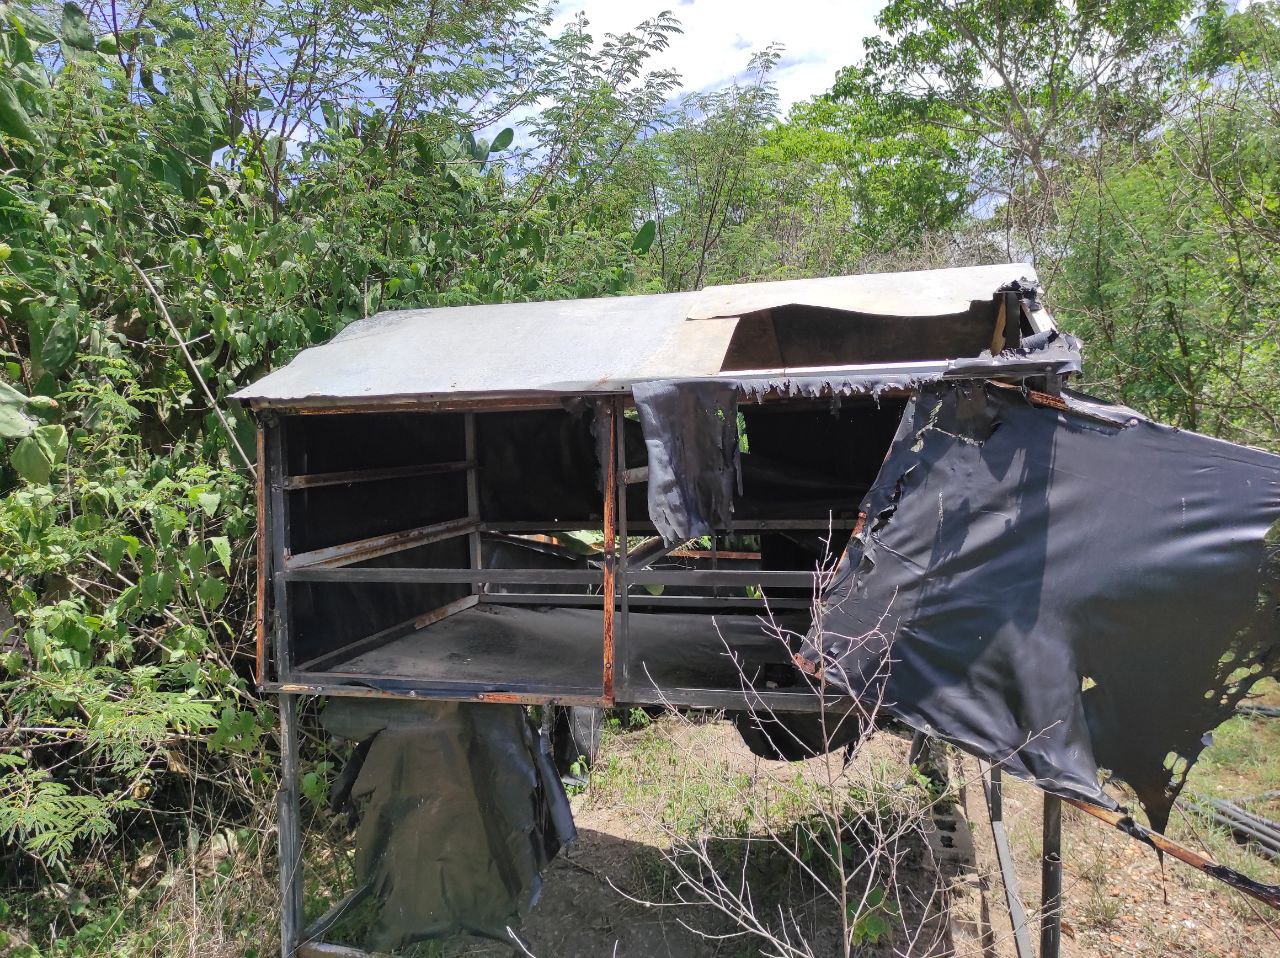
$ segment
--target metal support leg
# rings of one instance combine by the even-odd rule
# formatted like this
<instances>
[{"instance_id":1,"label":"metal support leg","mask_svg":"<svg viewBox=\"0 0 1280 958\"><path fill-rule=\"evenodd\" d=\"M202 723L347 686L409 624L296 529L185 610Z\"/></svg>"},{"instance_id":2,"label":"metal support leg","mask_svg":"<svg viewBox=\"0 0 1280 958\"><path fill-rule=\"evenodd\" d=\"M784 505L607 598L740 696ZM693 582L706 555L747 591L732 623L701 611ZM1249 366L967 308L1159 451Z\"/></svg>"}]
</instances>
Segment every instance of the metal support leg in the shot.
<instances>
[{"instance_id":1,"label":"metal support leg","mask_svg":"<svg viewBox=\"0 0 1280 958\"><path fill-rule=\"evenodd\" d=\"M1061 832L1062 803L1058 797L1045 794L1044 802L1042 842L1042 879L1040 943L1040 958L1059 958L1061 933L1061 903L1062 881Z\"/></svg>"},{"instance_id":2,"label":"metal support leg","mask_svg":"<svg viewBox=\"0 0 1280 958\"><path fill-rule=\"evenodd\" d=\"M466 478L468 517L473 523L480 523L478 455L476 428L476 413L469 412L464 414L465 457L468 464ZM480 533L477 529L469 533L468 539L469 543L470 567L477 570L483 567L482 541ZM483 583L473 583L471 589L473 594L478 594L488 591Z\"/></svg>"},{"instance_id":3,"label":"metal support leg","mask_svg":"<svg viewBox=\"0 0 1280 958\"><path fill-rule=\"evenodd\" d=\"M1003 818L1002 791L1002 771L997 764L983 769L982 781L988 807L996 855L999 865L1018 958L1033 958L1033 951L1025 914L1018 892L1017 878Z\"/></svg>"},{"instance_id":4,"label":"metal support leg","mask_svg":"<svg viewBox=\"0 0 1280 958\"><path fill-rule=\"evenodd\" d=\"M279 697L280 719L281 780L277 796L278 830L281 903L281 958L292 958L299 944L299 931L303 918L303 883L299 785L297 717L297 695L282 693Z\"/></svg>"}]
</instances>

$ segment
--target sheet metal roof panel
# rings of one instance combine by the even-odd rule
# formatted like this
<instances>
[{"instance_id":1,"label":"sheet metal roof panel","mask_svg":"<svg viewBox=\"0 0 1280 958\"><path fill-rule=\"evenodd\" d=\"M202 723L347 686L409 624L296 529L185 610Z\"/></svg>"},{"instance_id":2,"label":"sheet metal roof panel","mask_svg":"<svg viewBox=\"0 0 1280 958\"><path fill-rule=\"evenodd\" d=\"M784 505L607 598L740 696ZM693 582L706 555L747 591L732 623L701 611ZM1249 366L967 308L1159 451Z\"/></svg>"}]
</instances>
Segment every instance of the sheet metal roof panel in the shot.
<instances>
[{"instance_id":1,"label":"sheet metal roof panel","mask_svg":"<svg viewBox=\"0 0 1280 958\"><path fill-rule=\"evenodd\" d=\"M688 318L695 319L741 315L758 310L796 304L801 304L889 317L941 316L965 312L974 300L989 301L996 290L1010 280L1026 278L1035 281L1035 270L1027 264L998 264L994 265L754 283L708 287L699 294Z\"/></svg>"},{"instance_id":2,"label":"sheet metal roof panel","mask_svg":"<svg viewBox=\"0 0 1280 958\"><path fill-rule=\"evenodd\" d=\"M703 376L717 373L737 321L731 318L704 325L684 321L694 293L396 311L353 323L327 344L303 351L290 364L235 394L235 399L280 402L307 399L362 400L408 396L461 394L580 393L623 389L633 381L666 376Z\"/></svg>"},{"instance_id":3,"label":"sheet metal roof panel","mask_svg":"<svg viewBox=\"0 0 1280 958\"><path fill-rule=\"evenodd\" d=\"M988 300L1001 284L1035 274L1025 263L992 266L710 287L701 292L390 311L352 323L328 343L305 350L284 367L236 393L234 398L270 405L304 401L355 403L429 396L469 395L576 394L617 391L644 380L697 378L718 374L740 314L795 303L892 316L957 314L968 309L972 300Z\"/></svg>"}]
</instances>

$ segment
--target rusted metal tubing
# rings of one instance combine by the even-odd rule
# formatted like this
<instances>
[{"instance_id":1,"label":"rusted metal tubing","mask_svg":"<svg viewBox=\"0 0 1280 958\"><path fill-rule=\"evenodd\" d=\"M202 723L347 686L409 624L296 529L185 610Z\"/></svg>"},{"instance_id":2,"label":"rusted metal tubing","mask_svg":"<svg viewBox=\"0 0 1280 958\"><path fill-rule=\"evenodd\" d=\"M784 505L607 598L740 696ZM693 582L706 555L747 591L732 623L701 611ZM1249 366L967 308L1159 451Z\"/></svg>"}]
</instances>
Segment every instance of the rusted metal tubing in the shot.
<instances>
[{"instance_id":1,"label":"rusted metal tubing","mask_svg":"<svg viewBox=\"0 0 1280 958\"><path fill-rule=\"evenodd\" d=\"M420 687L416 686L382 687L370 684L381 677L365 675L330 673L305 674L297 681L264 683L263 691L302 695L337 695L354 698L404 698L413 700L502 702L533 705L545 704L550 698L563 705L602 706L606 704L598 692L577 689L545 688L526 692L478 689L472 684L454 683Z\"/></svg>"},{"instance_id":2,"label":"rusted metal tubing","mask_svg":"<svg viewBox=\"0 0 1280 958\"><path fill-rule=\"evenodd\" d=\"M336 568L311 566L287 571L276 579L294 582L429 583L474 583L564 585L596 585L602 582L603 571L588 569L489 569L451 568Z\"/></svg>"},{"instance_id":3,"label":"rusted metal tubing","mask_svg":"<svg viewBox=\"0 0 1280 958\"><path fill-rule=\"evenodd\" d=\"M1134 838L1215 878L1276 910L1280 910L1280 885L1269 885L1258 882L1228 867L1221 865L1204 855L1186 847L1164 835L1154 832L1138 823L1130 816L1121 812L1101 808L1079 800L1066 798L1069 803L1096 818L1109 824Z\"/></svg>"},{"instance_id":4,"label":"rusted metal tubing","mask_svg":"<svg viewBox=\"0 0 1280 958\"><path fill-rule=\"evenodd\" d=\"M629 580L632 584L748 586L766 586L804 588L813 588L817 580L816 572L809 571L748 570L641 570L630 574Z\"/></svg>"},{"instance_id":5,"label":"rusted metal tubing","mask_svg":"<svg viewBox=\"0 0 1280 958\"><path fill-rule=\"evenodd\" d=\"M257 528L256 547L255 666L255 683L260 686L265 680L267 620L267 590L269 551L267 536L267 510L266 473L268 468L265 450L265 438L263 429L260 423L256 430L257 466L255 481L256 521Z\"/></svg>"},{"instance_id":6,"label":"rusted metal tubing","mask_svg":"<svg viewBox=\"0 0 1280 958\"><path fill-rule=\"evenodd\" d=\"M1061 845L1061 800L1056 796L1045 793L1043 802L1040 949L1039 958L1059 958L1061 943L1062 864Z\"/></svg>"},{"instance_id":7,"label":"rusted metal tubing","mask_svg":"<svg viewBox=\"0 0 1280 958\"><path fill-rule=\"evenodd\" d=\"M314 566L335 568L478 531L481 523L467 516L424 526L290 555L286 559L285 571Z\"/></svg>"},{"instance_id":8,"label":"rusted metal tubing","mask_svg":"<svg viewBox=\"0 0 1280 958\"><path fill-rule=\"evenodd\" d=\"M625 413L621 401L615 400L613 406L613 453L616 481L615 485L617 541L616 560L616 591L618 600L614 614L615 622L612 647L606 651L606 662L610 663L610 684L606 689L607 697L614 700L618 686L625 692L629 687L629 648L628 643L629 621L629 539L627 505L627 492L623 478L626 470ZM612 665L615 661L620 663L620 669Z\"/></svg>"},{"instance_id":9,"label":"rusted metal tubing","mask_svg":"<svg viewBox=\"0 0 1280 958\"><path fill-rule=\"evenodd\" d=\"M285 489L292 490L419 477L430 475L455 473L468 470L474 463L463 460L446 462L421 464L373 469L352 470L287 476L284 481Z\"/></svg>"},{"instance_id":10,"label":"rusted metal tubing","mask_svg":"<svg viewBox=\"0 0 1280 958\"><path fill-rule=\"evenodd\" d=\"M616 406L611 403L600 408L600 427L607 430L608 442L606 460L603 464L605 477L603 495L603 543L604 559L603 582L603 660L602 677L604 702L613 705L614 684L615 593L616 557L617 451Z\"/></svg>"}]
</instances>

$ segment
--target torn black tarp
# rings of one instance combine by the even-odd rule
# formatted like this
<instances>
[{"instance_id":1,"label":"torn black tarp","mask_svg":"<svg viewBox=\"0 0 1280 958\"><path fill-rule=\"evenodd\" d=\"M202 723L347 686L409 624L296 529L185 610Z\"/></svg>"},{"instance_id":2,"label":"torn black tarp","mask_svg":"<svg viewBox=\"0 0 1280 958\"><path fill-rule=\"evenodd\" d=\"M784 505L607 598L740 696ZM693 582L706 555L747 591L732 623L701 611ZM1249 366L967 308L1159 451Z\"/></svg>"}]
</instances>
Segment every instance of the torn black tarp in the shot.
<instances>
[{"instance_id":1,"label":"torn black tarp","mask_svg":"<svg viewBox=\"0 0 1280 958\"><path fill-rule=\"evenodd\" d=\"M335 805L353 810L358 821L355 865L357 888L343 909L353 928L363 929L363 947L383 951L462 931L510 941L508 931L538 900L544 867L575 834L568 802L559 778L523 708L515 705L423 702L334 697L321 715L328 733L360 743L333 799Z\"/></svg>"},{"instance_id":2,"label":"torn black tarp","mask_svg":"<svg viewBox=\"0 0 1280 958\"><path fill-rule=\"evenodd\" d=\"M1212 731L1260 679L1280 672L1280 457L1154 423L1126 409L1068 396L1062 409L1032 402L1018 390L984 383L926 385L908 406L877 482L862 503L867 525L845 552L798 663L861 696L884 695L885 706L913 726L1030 778L1048 791L1116 808L1100 786L1099 768L1132 786L1155 829L1164 830L1172 802Z\"/></svg>"},{"instance_id":3,"label":"torn black tarp","mask_svg":"<svg viewBox=\"0 0 1280 958\"><path fill-rule=\"evenodd\" d=\"M966 378L996 376L1053 374L1058 376L1082 372L1082 349L1079 339L1055 330L1048 330L1024 338L1019 346L1006 349L993 356L990 350L984 350L977 358L953 360L942 378Z\"/></svg>"},{"instance_id":4,"label":"torn black tarp","mask_svg":"<svg viewBox=\"0 0 1280 958\"><path fill-rule=\"evenodd\" d=\"M672 544L730 527L734 489L740 488L736 404L738 396L760 400L771 394L793 397L881 396L886 393L903 393L939 379L999 376L1063 375L1081 370L1080 341L1054 330L1029 337L1021 347L970 359L878 367L874 369L849 369L641 383L632 388L648 453L648 514L666 543Z\"/></svg>"},{"instance_id":5,"label":"torn black tarp","mask_svg":"<svg viewBox=\"0 0 1280 958\"><path fill-rule=\"evenodd\" d=\"M662 381L637 384L633 392L648 452L648 501L650 518L667 545L712 533L717 528L726 528L731 521L733 496L738 480L738 440L734 383L705 380L685 382Z\"/></svg>"}]
</instances>

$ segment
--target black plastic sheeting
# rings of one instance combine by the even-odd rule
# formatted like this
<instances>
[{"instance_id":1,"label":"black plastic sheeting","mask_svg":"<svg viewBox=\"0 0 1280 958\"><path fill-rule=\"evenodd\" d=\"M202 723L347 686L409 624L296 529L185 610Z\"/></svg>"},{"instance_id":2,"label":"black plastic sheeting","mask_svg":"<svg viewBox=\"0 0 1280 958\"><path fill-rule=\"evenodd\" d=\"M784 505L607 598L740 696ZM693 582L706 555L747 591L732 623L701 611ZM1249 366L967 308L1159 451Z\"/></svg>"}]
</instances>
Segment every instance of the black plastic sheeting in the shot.
<instances>
[{"instance_id":1,"label":"black plastic sheeting","mask_svg":"<svg viewBox=\"0 0 1280 958\"><path fill-rule=\"evenodd\" d=\"M912 371L837 372L805 375L781 374L759 377L647 382L634 385L633 393L648 454L648 513L666 544L673 544L729 527L733 513L733 492L741 490L736 411L737 396L761 400L768 394L797 397L881 396L888 392L906 392L940 379L1012 375L1064 375L1081 370L1081 346L1076 338L1053 330L1028 337L1022 346L993 355L988 351L972 359L950 361L925 374Z\"/></svg>"},{"instance_id":2,"label":"black plastic sheeting","mask_svg":"<svg viewBox=\"0 0 1280 958\"><path fill-rule=\"evenodd\" d=\"M967 383L926 385L908 406L877 483L862 502L867 528L848 544L801 655L801 662L855 695L878 700L907 723L1032 780L1048 792L1117 808L1099 781L1111 775L1132 786L1153 827L1162 831L1192 763L1256 681L1280 673L1280 457L1157 424L1127 409L1068 395L1066 411L1033 404L1017 389Z\"/></svg>"},{"instance_id":3,"label":"black plastic sheeting","mask_svg":"<svg viewBox=\"0 0 1280 958\"><path fill-rule=\"evenodd\" d=\"M1063 375L1082 372L1082 350L1079 339L1054 329L1025 337L1019 347L1005 349L994 357L988 349L972 360L953 360L942 378L966 378L976 376L1034 374L1044 372L1048 366L1055 375Z\"/></svg>"},{"instance_id":4,"label":"black plastic sheeting","mask_svg":"<svg viewBox=\"0 0 1280 958\"><path fill-rule=\"evenodd\" d=\"M508 931L537 902L544 868L576 834L562 783L523 707L513 705L396 701L358 698L332 698L321 715L327 732L359 744L332 797L334 806L348 809L358 821L355 866L357 889L345 910L352 933L363 936L365 948L384 952L426 939L464 931L512 942Z\"/></svg>"},{"instance_id":5,"label":"black plastic sheeting","mask_svg":"<svg viewBox=\"0 0 1280 958\"><path fill-rule=\"evenodd\" d=\"M739 485L739 453L734 382L709 381L664 381L636 384L633 393L648 452L648 515L667 545L710 534L714 529L727 527L732 519L733 492Z\"/></svg>"}]
</instances>

